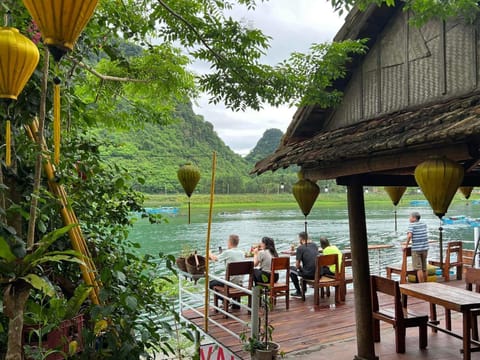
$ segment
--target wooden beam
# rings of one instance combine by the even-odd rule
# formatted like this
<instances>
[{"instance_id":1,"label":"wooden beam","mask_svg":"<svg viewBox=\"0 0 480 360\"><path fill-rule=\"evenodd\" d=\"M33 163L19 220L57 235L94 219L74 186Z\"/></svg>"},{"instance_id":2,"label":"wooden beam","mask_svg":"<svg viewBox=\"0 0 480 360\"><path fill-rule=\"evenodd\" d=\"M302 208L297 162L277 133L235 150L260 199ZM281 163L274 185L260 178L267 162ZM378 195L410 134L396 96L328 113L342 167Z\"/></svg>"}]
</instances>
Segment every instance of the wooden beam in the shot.
<instances>
[{"instance_id":1,"label":"wooden beam","mask_svg":"<svg viewBox=\"0 0 480 360\"><path fill-rule=\"evenodd\" d=\"M347 194L349 221L350 243L352 255L352 270L354 281L355 316L356 320L357 349L358 353L355 359L376 360L373 333L373 322L370 309L371 309L370 278L368 251L368 245L363 188L360 183L349 185Z\"/></svg>"},{"instance_id":2,"label":"wooden beam","mask_svg":"<svg viewBox=\"0 0 480 360\"><path fill-rule=\"evenodd\" d=\"M405 149L405 152L392 154L380 155L373 155L369 158L351 159L347 159L338 161L334 164L330 163L326 164L321 163L316 166L313 164L309 167L303 167L305 177L312 180L331 179L352 175L380 172L384 172L397 169L409 168L413 168L431 156L445 156L454 161L465 161L473 158L469 150L468 144L454 144L440 148L418 149L414 151Z\"/></svg>"},{"instance_id":3,"label":"wooden beam","mask_svg":"<svg viewBox=\"0 0 480 360\"><path fill-rule=\"evenodd\" d=\"M349 186L355 183L359 183L363 186L399 186L416 187L418 186L413 175L399 175L377 174L372 173L370 174L366 174L351 176L340 177L336 179L337 185ZM480 174L475 173L475 174L465 176L461 186L472 186L476 187L480 186Z\"/></svg>"}]
</instances>

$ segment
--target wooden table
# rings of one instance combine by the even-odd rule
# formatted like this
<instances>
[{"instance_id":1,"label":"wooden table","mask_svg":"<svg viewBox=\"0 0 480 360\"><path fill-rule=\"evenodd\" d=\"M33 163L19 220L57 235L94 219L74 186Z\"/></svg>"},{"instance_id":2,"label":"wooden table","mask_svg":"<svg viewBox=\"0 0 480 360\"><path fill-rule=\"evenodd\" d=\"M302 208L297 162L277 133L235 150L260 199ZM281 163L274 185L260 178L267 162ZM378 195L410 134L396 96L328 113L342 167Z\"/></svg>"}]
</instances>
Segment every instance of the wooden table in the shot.
<instances>
[{"instance_id":1,"label":"wooden table","mask_svg":"<svg viewBox=\"0 0 480 360\"><path fill-rule=\"evenodd\" d=\"M470 310L476 308L480 308L480 294L440 283L432 282L417 283L400 284L400 290L405 297L405 306L406 304L406 296L412 296L426 301L430 303L430 308L431 312L429 326L453 336L463 339L463 360L470 360L472 351L471 347L472 343L471 336L471 323L472 319L470 314ZM461 312L463 316L463 337L449 330L438 327L438 322L436 316L436 304L455 311ZM479 347L472 350L479 351Z\"/></svg>"}]
</instances>

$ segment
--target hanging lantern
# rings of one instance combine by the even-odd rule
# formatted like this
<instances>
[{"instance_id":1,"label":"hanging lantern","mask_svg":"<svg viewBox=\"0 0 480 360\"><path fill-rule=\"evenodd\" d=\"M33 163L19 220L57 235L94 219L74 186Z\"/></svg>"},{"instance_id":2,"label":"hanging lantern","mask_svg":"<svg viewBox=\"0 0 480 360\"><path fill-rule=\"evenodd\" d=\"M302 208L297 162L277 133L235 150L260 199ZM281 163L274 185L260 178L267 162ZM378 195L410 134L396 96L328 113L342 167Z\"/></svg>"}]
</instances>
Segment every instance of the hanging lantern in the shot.
<instances>
[{"instance_id":1,"label":"hanging lantern","mask_svg":"<svg viewBox=\"0 0 480 360\"><path fill-rule=\"evenodd\" d=\"M440 218L444 216L459 186L463 182L464 171L463 167L457 163L446 158L435 157L425 161L417 166L415 170L415 179L431 206L435 214Z\"/></svg>"},{"instance_id":2,"label":"hanging lantern","mask_svg":"<svg viewBox=\"0 0 480 360\"><path fill-rule=\"evenodd\" d=\"M29 12L42 34L43 41L58 64L63 55L72 50L78 38L91 17L99 0L84 0L80 1L68 0L23 0L25 6ZM60 78L55 76L54 83L54 122L53 126L54 142L54 162L58 165L60 158L60 147L61 143L60 138L61 125L60 112Z\"/></svg>"},{"instance_id":3,"label":"hanging lantern","mask_svg":"<svg viewBox=\"0 0 480 360\"><path fill-rule=\"evenodd\" d=\"M395 224L395 233L397 230L397 212L396 207L406 190L406 186L386 186L384 188L387 193L392 201L393 204L395 208L394 212Z\"/></svg>"},{"instance_id":4,"label":"hanging lantern","mask_svg":"<svg viewBox=\"0 0 480 360\"><path fill-rule=\"evenodd\" d=\"M15 101L34 71L39 61L39 52L37 47L31 40L19 33L18 29L11 27L0 27L0 99L6 99L7 107L7 116L5 130L6 153L5 158L5 162L7 166L11 166L11 142L10 144L11 135L10 131L11 125L8 115L8 102Z\"/></svg>"},{"instance_id":5,"label":"hanging lantern","mask_svg":"<svg viewBox=\"0 0 480 360\"><path fill-rule=\"evenodd\" d=\"M414 176L417 183L423 192L434 212L440 219L444 216L447 211L452 199L463 180L464 174L464 168L456 162L443 157L434 157L418 165L415 170ZM439 226L439 233L440 267L443 267L443 243L442 226Z\"/></svg>"},{"instance_id":6,"label":"hanging lantern","mask_svg":"<svg viewBox=\"0 0 480 360\"><path fill-rule=\"evenodd\" d=\"M470 187L462 186L458 188L467 200L468 200L470 196L473 189L473 187L469 186Z\"/></svg>"},{"instance_id":7,"label":"hanging lantern","mask_svg":"<svg viewBox=\"0 0 480 360\"><path fill-rule=\"evenodd\" d=\"M299 180L293 185L292 190L294 196L301 210L305 217L305 232L307 232L307 223L306 218L310 212L319 194L320 190L317 184L309 179L305 179L302 170L298 174Z\"/></svg>"},{"instance_id":8,"label":"hanging lantern","mask_svg":"<svg viewBox=\"0 0 480 360\"><path fill-rule=\"evenodd\" d=\"M190 198L194 190L200 179L200 172L198 168L190 163L186 163L185 165L181 166L177 172L177 177L189 199L188 202L188 222L190 225Z\"/></svg>"},{"instance_id":9,"label":"hanging lantern","mask_svg":"<svg viewBox=\"0 0 480 360\"><path fill-rule=\"evenodd\" d=\"M42 34L43 40L49 49L54 58L58 62L64 54L72 50L78 38L91 17L99 0L84 0L80 1L68 0L22 0L25 6L36 23Z\"/></svg>"}]
</instances>

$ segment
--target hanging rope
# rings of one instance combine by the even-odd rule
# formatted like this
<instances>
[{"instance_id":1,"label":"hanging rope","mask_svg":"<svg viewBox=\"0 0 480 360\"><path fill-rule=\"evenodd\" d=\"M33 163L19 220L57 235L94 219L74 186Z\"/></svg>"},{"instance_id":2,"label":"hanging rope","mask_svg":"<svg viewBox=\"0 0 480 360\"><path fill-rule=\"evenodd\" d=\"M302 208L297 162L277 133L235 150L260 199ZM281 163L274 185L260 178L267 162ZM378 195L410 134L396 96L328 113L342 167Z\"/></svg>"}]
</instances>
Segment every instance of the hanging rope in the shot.
<instances>
[{"instance_id":1,"label":"hanging rope","mask_svg":"<svg viewBox=\"0 0 480 360\"><path fill-rule=\"evenodd\" d=\"M5 139L6 146L5 157L5 162L7 167L11 167L11 122L8 118L6 122Z\"/></svg>"},{"instance_id":2,"label":"hanging rope","mask_svg":"<svg viewBox=\"0 0 480 360\"><path fill-rule=\"evenodd\" d=\"M58 166L60 159L60 144L61 140L60 135L61 130L60 107L61 103L60 98L60 84L61 82L59 77L54 77L54 103L53 110L54 116L53 127L54 149L54 163Z\"/></svg>"}]
</instances>

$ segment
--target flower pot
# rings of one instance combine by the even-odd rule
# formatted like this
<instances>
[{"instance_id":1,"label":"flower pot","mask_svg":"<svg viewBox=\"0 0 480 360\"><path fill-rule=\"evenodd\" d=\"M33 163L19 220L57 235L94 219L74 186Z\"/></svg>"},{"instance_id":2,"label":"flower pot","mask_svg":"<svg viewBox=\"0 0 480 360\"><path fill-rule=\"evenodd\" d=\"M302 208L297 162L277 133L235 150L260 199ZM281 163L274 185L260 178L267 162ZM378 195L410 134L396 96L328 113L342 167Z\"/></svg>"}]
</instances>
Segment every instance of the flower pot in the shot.
<instances>
[{"instance_id":1,"label":"flower pot","mask_svg":"<svg viewBox=\"0 0 480 360\"><path fill-rule=\"evenodd\" d=\"M268 342L267 345L267 349L264 350L260 349L256 349L254 354L251 357L251 359L260 360L272 360L277 359L280 346L278 343L272 342Z\"/></svg>"},{"instance_id":2,"label":"flower pot","mask_svg":"<svg viewBox=\"0 0 480 360\"><path fill-rule=\"evenodd\" d=\"M39 346L41 341L41 345L44 350L56 350L58 351L47 356L46 360L58 360L66 358L62 353L69 354L69 346L71 342L75 341L76 345L75 352L79 352L83 350L82 330L84 326L84 318L83 314L80 314L71 319L63 320L58 327L42 337L42 339L38 339L33 331L39 329L39 326L33 325L25 325L23 329L23 337L24 343L33 346Z\"/></svg>"},{"instance_id":3,"label":"flower pot","mask_svg":"<svg viewBox=\"0 0 480 360\"><path fill-rule=\"evenodd\" d=\"M186 262L186 258L184 257L178 257L176 260L176 264L180 271L187 272Z\"/></svg>"}]
</instances>

